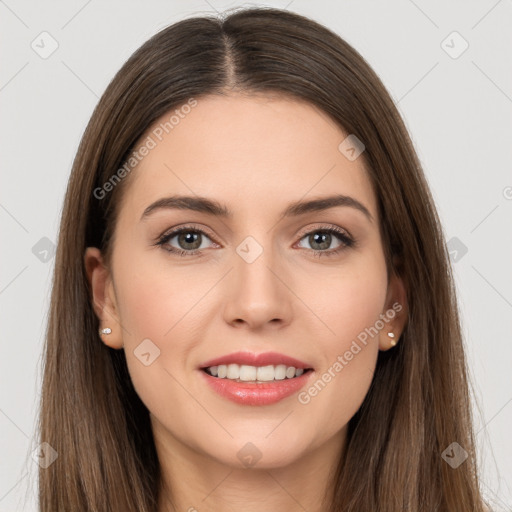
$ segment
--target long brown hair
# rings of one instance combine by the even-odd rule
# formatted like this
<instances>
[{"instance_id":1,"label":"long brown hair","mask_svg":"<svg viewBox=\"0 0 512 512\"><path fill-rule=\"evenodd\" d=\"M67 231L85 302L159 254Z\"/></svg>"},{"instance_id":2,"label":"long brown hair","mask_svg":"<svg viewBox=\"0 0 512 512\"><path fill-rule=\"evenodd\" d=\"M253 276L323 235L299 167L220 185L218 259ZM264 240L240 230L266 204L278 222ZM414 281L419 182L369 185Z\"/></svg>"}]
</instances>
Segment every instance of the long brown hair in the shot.
<instances>
[{"instance_id":1,"label":"long brown hair","mask_svg":"<svg viewBox=\"0 0 512 512\"><path fill-rule=\"evenodd\" d=\"M330 512L483 511L476 465L466 366L453 279L442 228L423 171L401 117L379 78L359 53L336 34L310 19L287 11L270 8L240 9L222 18L204 16L186 19L162 30L137 50L116 74L97 105L81 141L67 188L59 235L46 341L39 424L40 442L48 442L59 456L48 468L39 469L40 511L118 511L157 512L161 475L147 409L136 394L127 369L124 352L108 348L98 337L99 322L92 305L83 256L88 245L100 248L109 257L122 192L130 176L115 184L107 194L94 194L117 173L150 126L163 115L194 98L233 91L269 94L277 93L309 102L330 116L343 129L365 143L364 161L377 197L383 244L389 271L402 277L407 286L408 322L398 345L392 351L380 352L372 385L360 409L350 421L345 452L332 476L333 494L328 497ZM456 469L442 459L443 450L456 441L469 455Z\"/></svg>"}]
</instances>

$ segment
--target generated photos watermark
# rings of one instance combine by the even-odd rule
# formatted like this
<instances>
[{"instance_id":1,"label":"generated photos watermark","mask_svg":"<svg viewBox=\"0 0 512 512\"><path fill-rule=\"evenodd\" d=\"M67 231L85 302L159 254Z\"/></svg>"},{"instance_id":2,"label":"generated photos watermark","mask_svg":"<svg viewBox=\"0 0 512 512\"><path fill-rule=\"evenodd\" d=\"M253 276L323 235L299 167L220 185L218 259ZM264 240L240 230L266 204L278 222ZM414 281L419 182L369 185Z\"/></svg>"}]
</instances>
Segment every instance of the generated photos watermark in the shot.
<instances>
[{"instance_id":1,"label":"generated photos watermark","mask_svg":"<svg viewBox=\"0 0 512 512\"><path fill-rule=\"evenodd\" d=\"M329 382L339 374L362 349L369 342L369 337L374 338L385 326L390 321L403 309L401 304L395 302L390 309L381 315L374 325L364 329L358 335L352 342L351 347L341 355L337 356L336 360L308 389L303 391L298 394L298 402L304 405L310 403L311 399L324 389Z\"/></svg>"},{"instance_id":2,"label":"generated photos watermark","mask_svg":"<svg viewBox=\"0 0 512 512\"><path fill-rule=\"evenodd\" d=\"M138 149L133 151L122 166L100 187L94 189L93 194L96 199L101 200L119 184L133 169L145 157L162 141L165 135L170 133L191 111L198 103L196 99L192 98L178 109L175 109L166 122L161 123L152 130L151 134L147 136L143 143L139 145Z\"/></svg>"}]
</instances>

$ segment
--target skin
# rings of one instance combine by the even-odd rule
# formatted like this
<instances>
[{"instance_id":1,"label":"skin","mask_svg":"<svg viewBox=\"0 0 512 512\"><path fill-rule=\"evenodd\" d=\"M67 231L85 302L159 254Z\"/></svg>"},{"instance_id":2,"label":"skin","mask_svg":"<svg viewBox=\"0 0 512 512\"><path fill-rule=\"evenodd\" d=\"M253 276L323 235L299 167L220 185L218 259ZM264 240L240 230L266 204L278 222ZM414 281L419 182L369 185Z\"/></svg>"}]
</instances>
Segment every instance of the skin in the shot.
<instances>
[{"instance_id":1,"label":"skin","mask_svg":"<svg viewBox=\"0 0 512 512\"><path fill-rule=\"evenodd\" d=\"M112 349L124 349L129 371L138 394L150 411L154 436L166 488L171 488L177 511L321 511L328 478L343 452L348 422L357 411L369 389L379 350L390 350L389 330L399 338L406 319L405 289L398 277L388 280L380 231L376 199L362 157L350 162L337 148L346 135L327 115L307 103L283 97L233 95L199 98L197 106L141 161L129 177L117 223L111 266L107 269L98 248L88 248L84 260L93 291L95 309L103 327L112 327L112 333L101 338ZM308 404L300 404L295 394L271 406L238 405L218 395L204 384L198 369L206 360L240 350L256 352L277 351L310 363L316 369L311 384L318 380L366 327L370 327L397 302L404 307ZM150 203L172 194L197 195L215 199L235 212L232 220L191 211L160 208L141 221L141 214ZM279 215L290 202L335 194L349 195L364 204L374 218L372 223L357 209L346 206L284 219ZM159 236L189 222L203 231L200 255L180 257L155 244ZM333 226L346 230L358 243L332 256L314 257L314 253L338 248L344 244L333 235L324 248L306 235ZM264 248L262 254L250 264L238 255L235 248L250 235ZM160 349L160 356L146 367L133 352L146 337ZM245 467L236 455L249 441L261 452L261 459L252 467ZM167 244L190 252L190 238L184 241L175 236ZM159 511L174 510L164 491ZM165 115L145 135L170 116Z\"/></svg>"}]
</instances>

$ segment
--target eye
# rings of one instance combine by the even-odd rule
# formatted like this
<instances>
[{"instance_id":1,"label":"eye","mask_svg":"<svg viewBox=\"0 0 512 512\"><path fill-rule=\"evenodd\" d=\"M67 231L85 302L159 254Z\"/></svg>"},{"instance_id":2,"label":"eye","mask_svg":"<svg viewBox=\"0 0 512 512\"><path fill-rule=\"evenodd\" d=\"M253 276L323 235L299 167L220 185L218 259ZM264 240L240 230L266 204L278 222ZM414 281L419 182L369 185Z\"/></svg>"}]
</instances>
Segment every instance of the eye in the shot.
<instances>
[{"instance_id":1,"label":"eye","mask_svg":"<svg viewBox=\"0 0 512 512\"><path fill-rule=\"evenodd\" d=\"M198 228L186 226L165 234L160 237L156 245L160 245L163 249L181 256L187 256L194 255L201 252L202 249L206 248L203 244L204 238L210 239L204 231ZM179 246L175 247L171 242L176 239L175 243Z\"/></svg>"},{"instance_id":2,"label":"eye","mask_svg":"<svg viewBox=\"0 0 512 512\"><path fill-rule=\"evenodd\" d=\"M324 228L320 228L309 232L301 238L301 240L306 239L312 248L313 254L315 257L328 256L333 256L348 248L355 246L355 242L343 229L331 226ZM339 244L335 249L327 250L333 241L333 237L338 240Z\"/></svg>"}]
</instances>

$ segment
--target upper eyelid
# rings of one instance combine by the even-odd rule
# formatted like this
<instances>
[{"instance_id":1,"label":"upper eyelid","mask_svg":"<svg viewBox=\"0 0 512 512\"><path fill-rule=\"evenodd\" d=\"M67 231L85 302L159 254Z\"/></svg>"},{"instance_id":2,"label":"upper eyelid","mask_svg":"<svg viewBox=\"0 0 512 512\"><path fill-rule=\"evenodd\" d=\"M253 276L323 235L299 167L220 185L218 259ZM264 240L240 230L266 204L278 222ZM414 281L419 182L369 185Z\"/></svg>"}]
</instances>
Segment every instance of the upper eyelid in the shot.
<instances>
[{"instance_id":1,"label":"upper eyelid","mask_svg":"<svg viewBox=\"0 0 512 512\"><path fill-rule=\"evenodd\" d=\"M353 239L353 237L349 231L345 228L338 226L326 224L322 224L324 225L319 225L315 227L310 227L300 231L298 236L302 237L312 232L333 229L337 231L343 232L339 234L344 234L348 237L352 239Z\"/></svg>"},{"instance_id":2,"label":"upper eyelid","mask_svg":"<svg viewBox=\"0 0 512 512\"><path fill-rule=\"evenodd\" d=\"M184 225L186 226L181 226L167 230L161 235L157 238L160 240L173 238L182 232L191 231L196 231L206 235L211 239L215 239L216 237L210 234L208 230L201 227L196 226L192 225Z\"/></svg>"}]
</instances>

